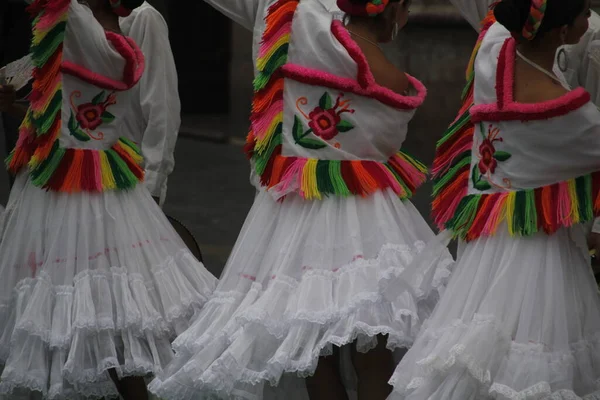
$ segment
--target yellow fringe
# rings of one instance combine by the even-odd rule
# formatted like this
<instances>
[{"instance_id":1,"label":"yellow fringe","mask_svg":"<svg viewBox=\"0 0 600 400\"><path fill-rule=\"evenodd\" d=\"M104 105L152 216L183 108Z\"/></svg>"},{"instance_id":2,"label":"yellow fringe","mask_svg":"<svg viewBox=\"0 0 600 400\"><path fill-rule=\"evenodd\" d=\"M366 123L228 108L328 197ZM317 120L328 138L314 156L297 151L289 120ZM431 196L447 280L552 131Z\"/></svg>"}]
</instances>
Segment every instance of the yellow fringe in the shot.
<instances>
[{"instance_id":1,"label":"yellow fringe","mask_svg":"<svg viewBox=\"0 0 600 400\"><path fill-rule=\"evenodd\" d=\"M259 71L263 71L267 64L270 60L274 53L284 44L289 43L290 39L290 33L286 33L280 37L264 56L257 59L257 68Z\"/></svg>"},{"instance_id":2,"label":"yellow fringe","mask_svg":"<svg viewBox=\"0 0 600 400\"><path fill-rule=\"evenodd\" d=\"M304 194L304 198L309 200L315 198L320 200L322 199L321 194L318 188L316 177L316 169L318 160L314 159L309 159L306 163L303 169L302 175L302 179L301 188Z\"/></svg>"},{"instance_id":3,"label":"yellow fringe","mask_svg":"<svg viewBox=\"0 0 600 400\"><path fill-rule=\"evenodd\" d=\"M256 139L254 151L259 154L262 154L263 151L269 147L269 144L276 130L278 125L283 122L283 111L276 115L271 122L266 132L262 138L256 137Z\"/></svg>"},{"instance_id":4,"label":"yellow fringe","mask_svg":"<svg viewBox=\"0 0 600 400\"><path fill-rule=\"evenodd\" d=\"M105 190L116 189L116 183L113 176L111 167L106 154L102 151L98 151L101 167L101 173L102 185Z\"/></svg>"}]
</instances>

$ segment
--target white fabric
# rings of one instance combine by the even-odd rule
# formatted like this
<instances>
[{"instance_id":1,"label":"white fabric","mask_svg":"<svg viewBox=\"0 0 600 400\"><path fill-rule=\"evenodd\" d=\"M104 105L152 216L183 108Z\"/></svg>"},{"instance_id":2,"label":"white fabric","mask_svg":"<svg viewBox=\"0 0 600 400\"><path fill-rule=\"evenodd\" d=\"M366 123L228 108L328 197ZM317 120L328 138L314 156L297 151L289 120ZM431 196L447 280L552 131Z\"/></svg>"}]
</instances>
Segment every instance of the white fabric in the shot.
<instances>
[{"instance_id":1,"label":"white fabric","mask_svg":"<svg viewBox=\"0 0 600 400\"><path fill-rule=\"evenodd\" d=\"M492 179L497 183L510 182L510 187L501 184L483 192L488 193L510 190L537 188L585 175L600 169L600 113L594 103L589 103L565 115L544 120L530 121L525 123L520 121L504 121L476 124L472 152L478 154L482 136L487 137L490 126L499 129L499 141L494 143L495 150L508 152L512 156L507 162L498 162ZM497 23L490 28L483 41L475 62L475 84L474 101L475 105L496 103L496 73L499 53L506 39L510 38L510 34L501 24ZM482 191L472 188L474 180L470 179L470 193L482 193ZM473 157L471 169L480 161L477 157Z\"/></svg>"},{"instance_id":2,"label":"white fabric","mask_svg":"<svg viewBox=\"0 0 600 400\"><path fill-rule=\"evenodd\" d=\"M472 26L478 32L481 28L481 22L485 17L489 11L489 7L496 1L494 0L449 0L459 11L462 15Z\"/></svg>"},{"instance_id":3,"label":"white fabric","mask_svg":"<svg viewBox=\"0 0 600 400\"><path fill-rule=\"evenodd\" d=\"M511 237L504 222L493 237L477 239L469 243L461 242L455 270L440 303L421 331L413 346L402 360L390 382L395 388L389 400L600 400L600 301L590 262L583 225L560 229L553 235L538 233L529 237ZM569 120L570 114L550 121L533 121L515 129L516 122L500 123L503 141L498 143L497 148L512 152L511 164L515 159L518 166L497 167L495 174L513 179L522 187L535 187L591 172L598 168L597 162L599 145L592 135L580 143L582 131L591 129L597 132L597 125L586 121L587 114L593 114L595 107L588 104L577 120ZM509 33L497 23L487 34L476 61L475 104L495 102L495 70L499 49Z\"/></svg>"},{"instance_id":4,"label":"white fabric","mask_svg":"<svg viewBox=\"0 0 600 400\"><path fill-rule=\"evenodd\" d=\"M13 187L6 210L2 216L2 233L0 245L0 363L6 363L0 379L0 395L20 387L39 391L51 398L60 398L74 391L80 394L107 396L115 394L114 386L105 371L115 367L121 375L157 373L173 358L169 340L186 327L189 318L209 297L217 281L191 254L146 190L141 186L126 192L112 191L101 194L69 194L45 191L32 185L25 174L21 174Z\"/></svg>"},{"instance_id":5,"label":"white fabric","mask_svg":"<svg viewBox=\"0 0 600 400\"><path fill-rule=\"evenodd\" d=\"M115 104L110 105L105 109L116 117L111 123L102 123L99 127L89 130L96 139L82 141L71 134L69 128L71 117L75 121L78 106L91 103L96 96L104 92L104 100L111 92L91 85L76 77L62 73L63 89L62 123L60 141L61 147L68 148L107 149L117 142L120 137L124 136L139 143L141 138L141 132L129 131L120 123L131 108L132 98L132 91L114 92ZM63 56L65 61L71 61L96 73L101 74L113 79L122 80L125 63L124 59L107 40L104 30L94 17L91 10L75 0L71 0L63 46L64 50Z\"/></svg>"},{"instance_id":6,"label":"white fabric","mask_svg":"<svg viewBox=\"0 0 600 400\"><path fill-rule=\"evenodd\" d=\"M282 155L287 156L332 160L372 160L384 163L400 149L406 137L409 122L415 114L415 110L402 110L387 106L375 99L350 93L346 93L340 98L340 90L298 82L287 78L284 83L284 99L283 138ZM340 78L356 80L358 73L357 63L353 60L347 50L331 32L332 21L343 19L343 13L330 13L325 6L317 1L300 3L297 8L293 23L288 58L288 63L320 71L325 71ZM333 105L338 99L348 102L348 107L355 112L339 114L342 120L351 123L354 127L351 131L340 133L330 140L323 140L314 135L310 136L326 144L326 148L314 150L302 147L295 143L292 133L295 116L301 120L306 131L308 122L301 114L307 115L319 106L319 100L325 93L329 94ZM306 99L306 104L298 103L301 99Z\"/></svg>"},{"instance_id":7,"label":"white fabric","mask_svg":"<svg viewBox=\"0 0 600 400\"><path fill-rule=\"evenodd\" d=\"M47 399L117 396L116 389L107 372L113 367L120 376L156 374L173 358L170 340L187 327L190 318L207 300L216 286L216 280L190 252L142 184L127 191L112 190L99 193L71 193L48 191L32 185L25 170L16 179L6 208L0 218L0 394L10 398L35 392ZM72 0L64 46L66 59L85 66L96 72L118 79L122 77L124 61L108 43L104 32L88 8ZM103 91L64 73L63 131L60 140L65 145L98 149L108 148L122 135L138 142L142 133L129 131L118 119L125 117L135 99L129 91L116 93L116 104L110 104L107 110L115 116L113 123L105 123L93 132L99 140L79 141L66 130L72 109L69 105L71 98L80 106Z\"/></svg>"},{"instance_id":8,"label":"white fabric","mask_svg":"<svg viewBox=\"0 0 600 400\"><path fill-rule=\"evenodd\" d=\"M395 393L388 399L419 400L598 400L600 396L600 303L585 246L585 233L580 225L570 229L562 229L550 236L540 233L532 237L509 237L506 227L501 227L495 237L478 239L466 245L462 242L454 273L441 301L411 349L400 363L391 381Z\"/></svg>"},{"instance_id":9,"label":"white fabric","mask_svg":"<svg viewBox=\"0 0 600 400\"><path fill-rule=\"evenodd\" d=\"M249 399L261 399L264 381L278 382L284 372L306 376L314 371L319 355L329 353L332 345L341 346L357 340L359 351L368 351L374 344L374 336L380 333L389 333L389 348L409 346L439 297L439 292L450 274L452 259L443 242L436 241L430 229L411 203L400 201L392 191L377 192L370 197L328 198L321 201L306 201L292 194L282 202L275 202L263 189L258 195L244 225L213 297L195 317L193 325L173 343L179 357L149 386L162 399L185 400L213 391ZM389 294L382 297L382 288Z\"/></svg>"},{"instance_id":10,"label":"white fabric","mask_svg":"<svg viewBox=\"0 0 600 400\"><path fill-rule=\"evenodd\" d=\"M168 177L173 170L175 165L174 152L181 121L180 114L181 108L178 90L177 72L170 44L167 24L161 14L145 1L141 6L135 9L130 16L120 19L120 26L124 34L134 39L145 55L145 72L137 86L133 90L134 96L140 100L132 105L130 117L125 119L124 123L128 130L134 132L143 132L141 143L141 150L144 157L145 179L144 183L152 195L159 198L162 206L166 197Z\"/></svg>"}]
</instances>

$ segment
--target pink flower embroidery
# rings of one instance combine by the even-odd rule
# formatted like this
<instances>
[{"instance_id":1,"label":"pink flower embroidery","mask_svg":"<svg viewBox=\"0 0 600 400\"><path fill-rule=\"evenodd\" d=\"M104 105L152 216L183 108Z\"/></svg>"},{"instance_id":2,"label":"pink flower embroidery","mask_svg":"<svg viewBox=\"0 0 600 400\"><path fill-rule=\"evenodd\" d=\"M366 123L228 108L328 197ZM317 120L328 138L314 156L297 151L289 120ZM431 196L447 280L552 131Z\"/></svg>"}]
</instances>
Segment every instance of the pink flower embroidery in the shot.
<instances>
[{"instance_id":1,"label":"pink flower embroidery","mask_svg":"<svg viewBox=\"0 0 600 400\"><path fill-rule=\"evenodd\" d=\"M478 166L481 174L486 174L488 171L493 174L497 166L497 161L494 157L495 149L491 139L485 139L479 147L480 159Z\"/></svg>"},{"instance_id":2,"label":"pink flower embroidery","mask_svg":"<svg viewBox=\"0 0 600 400\"><path fill-rule=\"evenodd\" d=\"M334 138L341 132L348 132L354 128L353 124L342 119L341 115L344 113L354 113L355 110L349 108L350 100L342 100L343 94L339 94L334 105L330 95L326 92L321 97L317 106L307 115L301 110L300 105L306 105L309 101L304 97L299 98L296 103L297 109L308 122L309 129L306 131L300 119L296 116L293 131L293 135L296 143L304 147L312 149L318 149L327 147L327 144L306 137L312 133L324 141L328 141Z\"/></svg>"},{"instance_id":3,"label":"pink flower embroidery","mask_svg":"<svg viewBox=\"0 0 600 400\"><path fill-rule=\"evenodd\" d=\"M499 163L511 159L511 154L505 151L500 151L495 148L495 142L503 142L503 138L500 137L500 129L489 125L487 135L485 133L484 123L480 123L479 130L482 136L482 141L478 148L478 152L477 156L479 161L472 169L472 175L473 187L480 191L486 191L493 187L505 189L512 187L511 181L507 178L502 179L503 184L495 183L493 176Z\"/></svg>"},{"instance_id":4,"label":"pink flower embroidery","mask_svg":"<svg viewBox=\"0 0 600 400\"><path fill-rule=\"evenodd\" d=\"M336 113L334 109L324 110L317 106L309 115L310 121L308 124L315 135L325 140L333 139L338 134L337 125L341 120L340 115Z\"/></svg>"},{"instance_id":5,"label":"pink flower embroidery","mask_svg":"<svg viewBox=\"0 0 600 400\"><path fill-rule=\"evenodd\" d=\"M86 103L77 107L76 119L80 125L81 129L86 129L95 130L102 122L101 116L104 108L100 105L95 105L91 103Z\"/></svg>"},{"instance_id":6,"label":"pink flower embroidery","mask_svg":"<svg viewBox=\"0 0 600 400\"><path fill-rule=\"evenodd\" d=\"M116 104L116 96L114 92L107 95L104 91L95 96L92 101L84 104L76 105L74 99L82 96L80 91L75 91L71 93L70 99L72 111L68 124L70 134L80 141L88 141L91 139L98 140L102 140L105 135L101 132L94 134L91 132L96 130L100 125L112 122L116 117L106 109L110 106Z\"/></svg>"},{"instance_id":7,"label":"pink flower embroidery","mask_svg":"<svg viewBox=\"0 0 600 400\"><path fill-rule=\"evenodd\" d=\"M103 122L102 117L110 105L116 104L116 98L114 93L111 93L105 101L98 103L90 102L77 106L77 110L76 119L82 129L96 130Z\"/></svg>"}]
</instances>

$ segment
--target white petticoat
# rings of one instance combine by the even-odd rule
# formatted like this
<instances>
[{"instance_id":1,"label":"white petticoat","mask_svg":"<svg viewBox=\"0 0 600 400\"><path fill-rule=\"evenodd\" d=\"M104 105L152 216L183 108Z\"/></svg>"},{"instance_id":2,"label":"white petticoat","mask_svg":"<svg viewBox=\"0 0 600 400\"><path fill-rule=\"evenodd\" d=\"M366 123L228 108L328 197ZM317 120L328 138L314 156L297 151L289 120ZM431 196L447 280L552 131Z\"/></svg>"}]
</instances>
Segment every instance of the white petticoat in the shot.
<instances>
[{"instance_id":1,"label":"white petticoat","mask_svg":"<svg viewBox=\"0 0 600 400\"><path fill-rule=\"evenodd\" d=\"M277 203L264 190L259 193L242 229L214 296L196 316L193 325L175 341L176 359L149 387L162 399L182 400L200 398L211 392L247 399L261 399L264 381L276 384L285 372L305 376L314 373L319 356L331 352L333 345L342 346L357 340L358 351L373 349L378 334L389 334L388 347L409 346L418 332L420 321L428 315L450 273L448 267L454 262L444 244L437 243L431 230L411 203L402 201L389 189L368 197L328 198L318 201L306 201L293 194ZM383 298L380 288L385 280L406 275L413 277L418 286L399 290L391 302ZM413 260L430 242L438 244L429 246L425 265L416 266Z\"/></svg>"},{"instance_id":2,"label":"white petticoat","mask_svg":"<svg viewBox=\"0 0 600 400\"><path fill-rule=\"evenodd\" d=\"M20 174L12 190L7 207L1 218L2 230L0 251L0 395L17 396L32 391L40 392L44 398L73 398L79 395L98 397L116 396L117 392L106 371L113 367L120 376L157 373L173 358L170 339L186 328L191 315L207 301L216 285L216 279L192 256L146 189L141 186L126 192L112 191L101 194L69 194L44 191L32 185L25 174Z\"/></svg>"},{"instance_id":3,"label":"white petticoat","mask_svg":"<svg viewBox=\"0 0 600 400\"><path fill-rule=\"evenodd\" d=\"M582 400L600 399L600 303L596 283L591 270L585 240L585 231L582 226L561 230L550 236L541 233L531 237L510 237L505 225L494 238L481 238L461 247L455 270L439 306L425 325L414 345L401 362L390 382L395 387L391 399L420 400Z\"/></svg>"}]
</instances>

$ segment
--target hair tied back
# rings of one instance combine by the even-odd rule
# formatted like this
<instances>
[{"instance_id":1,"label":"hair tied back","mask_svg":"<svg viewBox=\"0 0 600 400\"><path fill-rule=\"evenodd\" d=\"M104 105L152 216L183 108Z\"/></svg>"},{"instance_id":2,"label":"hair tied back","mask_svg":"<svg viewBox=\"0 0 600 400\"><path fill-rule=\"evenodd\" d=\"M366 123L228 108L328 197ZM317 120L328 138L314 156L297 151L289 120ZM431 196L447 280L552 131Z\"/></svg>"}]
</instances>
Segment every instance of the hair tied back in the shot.
<instances>
[{"instance_id":1,"label":"hair tied back","mask_svg":"<svg viewBox=\"0 0 600 400\"><path fill-rule=\"evenodd\" d=\"M337 4L340 9L345 13L352 16L357 16L374 17L384 12L390 1L391 0L371 0L365 3L359 3L355 1L349 0L337 0Z\"/></svg>"},{"instance_id":2,"label":"hair tied back","mask_svg":"<svg viewBox=\"0 0 600 400\"><path fill-rule=\"evenodd\" d=\"M524 39L531 41L536 37L539 30L541 26L545 15L547 4L547 0L531 0L531 6L529 14L522 31L522 35Z\"/></svg>"}]
</instances>

